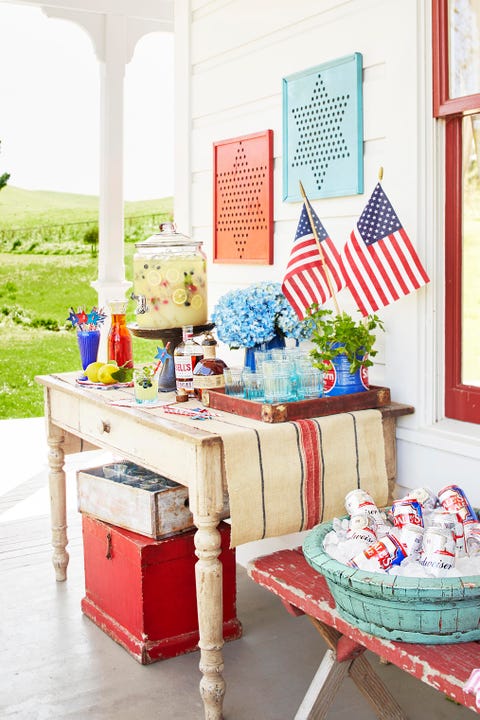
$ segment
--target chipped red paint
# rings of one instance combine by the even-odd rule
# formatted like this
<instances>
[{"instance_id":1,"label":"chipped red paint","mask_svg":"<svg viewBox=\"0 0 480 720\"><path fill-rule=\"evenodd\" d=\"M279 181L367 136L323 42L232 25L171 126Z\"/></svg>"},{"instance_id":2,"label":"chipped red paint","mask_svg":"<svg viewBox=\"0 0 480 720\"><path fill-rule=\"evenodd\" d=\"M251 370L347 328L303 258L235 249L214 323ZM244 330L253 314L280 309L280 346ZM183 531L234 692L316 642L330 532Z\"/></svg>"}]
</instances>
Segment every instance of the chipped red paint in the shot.
<instances>
[{"instance_id":1,"label":"chipped red paint","mask_svg":"<svg viewBox=\"0 0 480 720\"><path fill-rule=\"evenodd\" d=\"M195 650L199 639L196 600L194 531L188 531L159 541L107 524L83 513L82 517L86 594L81 603L82 611L108 635L121 645L143 665ZM230 526L222 522L219 526L221 538L221 559L223 568L223 631L225 640L237 639L241 634L241 626L236 616L236 579L235 550L229 549L230 537Z\"/></svg>"},{"instance_id":2,"label":"chipped red paint","mask_svg":"<svg viewBox=\"0 0 480 720\"><path fill-rule=\"evenodd\" d=\"M376 637L362 631L343 620L335 609L335 604L324 577L308 565L300 549L279 551L270 555L258 558L250 563L248 571L253 580L280 597L284 603L289 603L310 616L341 632L345 641L345 649L339 649L337 659L342 661L348 658L349 649L354 653L356 644L369 650L477 713L474 695L463 692L463 686L473 669L480 666L480 642L436 645L396 642ZM347 639L354 644L349 647Z\"/></svg>"}]
</instances>

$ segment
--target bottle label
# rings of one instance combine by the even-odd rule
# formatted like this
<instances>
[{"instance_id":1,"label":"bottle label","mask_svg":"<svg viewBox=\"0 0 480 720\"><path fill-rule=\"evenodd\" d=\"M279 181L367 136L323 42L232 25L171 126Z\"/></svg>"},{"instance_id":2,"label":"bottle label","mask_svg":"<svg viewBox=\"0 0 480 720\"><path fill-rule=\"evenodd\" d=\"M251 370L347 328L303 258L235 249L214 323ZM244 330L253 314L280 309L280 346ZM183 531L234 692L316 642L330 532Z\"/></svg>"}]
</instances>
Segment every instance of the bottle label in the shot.
<instances>
[{"instance_id":1,"label":"bottle label","mask_svg":"<svg viewBox=\"0 0 480 720\"><path fill-rule=\"evenodd\" d=\"M193 379L193 367L192 358L187 356L181 356L175 359L175 374L177 379Z\"/></svg>"},{"instance_id":2,"label":"bottle label","mask_svg":"<svg viewBox=\"0 0 480 720\"><path fill-rule=\"evenodd\" d=\"M225 386L225 381L223 375L211 375L207 376L201 375L195 375L193 379L193 387L196 388L209 389L220 388Z\"/></svg>"}]
</instances>

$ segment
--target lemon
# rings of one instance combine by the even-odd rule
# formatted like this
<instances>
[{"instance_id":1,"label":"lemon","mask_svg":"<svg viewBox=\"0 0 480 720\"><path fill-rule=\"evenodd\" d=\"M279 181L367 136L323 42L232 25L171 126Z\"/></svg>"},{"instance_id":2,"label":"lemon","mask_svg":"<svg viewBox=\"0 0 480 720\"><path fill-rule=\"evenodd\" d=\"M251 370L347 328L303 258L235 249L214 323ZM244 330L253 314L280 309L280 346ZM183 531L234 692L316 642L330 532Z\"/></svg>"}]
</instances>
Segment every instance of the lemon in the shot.
<instances>
[{"instance_id":1,"label":"lemon","mask_svg":"<svg viewBox=\"0 0 480 720\"><path fill-rule=\"evenodd\" d=\"M178 288L173 292L172 297L173 302L177 305L180 305L184 303L187 297L187 294L184 288Z\"/></svg>"},{"instance_id":2,"label":"lemon","mask_svg":"<svg viewBox=\"0 0 480 720\"><path fill-rule=\"evenodd\" d=\"M148 283L152 286L156 286L160 283L162 278L161 273L156 270L151 270L147 275L147 279Z\"/></svg>"},{"instance_id":3,"label":"lemon","mask_svg":"<svg viewBox=\"0 0 480 720\"><path fill-rule=\"evenodd\" d=\"M118 366L110 363L106 363L99 369L98 374L98 381L104 384L113 384L117 381L111 376L118 371Z\"/></svg>"},{"instance_id":4,"label":"lemon","mask_svg":"<svg viewBox=\"0 0 480 720\"><path fill-rule=\"evenodd\" d=\"M90 363L85 370L85 374L90 382L98 382L98 374L99 370L103 367L104 363L99 361L95 361L97 362Z\"/></svg>"},{"instance_id":5,"label":"lemon","mask_svg":"<svg viewBox=\"0 0 480 720\"><path fill-rule=\"evenodd\" d=\"M173 284L179 281L180 277L180 272L175 268L169 268L166 272L166 278L168 282Z\"/></svg>"},{"instance_id":6,"label":"lemon","mask_svg":"<svg viewBox=\"0 0 480 720\"><path fill-rule=\"evenodd\" d=\"M202 307L203 303L203 299L201 295L199 294L195 294L192 298L191 303L191 307L196 310Z\"/></svg>"}]
</instances>

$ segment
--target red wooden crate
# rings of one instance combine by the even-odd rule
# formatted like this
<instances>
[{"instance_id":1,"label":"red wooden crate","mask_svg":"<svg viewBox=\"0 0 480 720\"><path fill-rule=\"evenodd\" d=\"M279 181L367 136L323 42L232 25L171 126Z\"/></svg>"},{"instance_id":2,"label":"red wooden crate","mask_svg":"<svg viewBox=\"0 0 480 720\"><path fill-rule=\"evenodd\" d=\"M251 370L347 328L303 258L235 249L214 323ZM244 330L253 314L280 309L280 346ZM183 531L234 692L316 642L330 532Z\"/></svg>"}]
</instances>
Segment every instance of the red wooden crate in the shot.
<instances>
[{"instance_id":1,"label":"red wooden crate","mask_svg":"<svg viewBox=\"0 0 480 720\"><path fill-rule=\"evenodd\" d=\"M199 637L196 604L194 530L157 541L82 514L86 594L81 603L82 611L113 639L121 645L139 662L146 664L196 650ZM219 529L221 536L221 559L223 567L223 631L225 640L233 640L241 636L241 625L236 616L236 582L235 549L229 549L230 529L229 524L221 523Z\"/></svg>"}]
</instances>

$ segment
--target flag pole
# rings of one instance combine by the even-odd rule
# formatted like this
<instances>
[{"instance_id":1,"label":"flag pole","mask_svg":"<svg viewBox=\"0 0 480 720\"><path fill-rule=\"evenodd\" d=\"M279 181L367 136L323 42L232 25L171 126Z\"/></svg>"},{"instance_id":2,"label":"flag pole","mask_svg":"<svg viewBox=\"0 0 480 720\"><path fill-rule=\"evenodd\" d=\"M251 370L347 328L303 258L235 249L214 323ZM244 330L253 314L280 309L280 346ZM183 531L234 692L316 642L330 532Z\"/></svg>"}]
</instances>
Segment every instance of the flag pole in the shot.
<instances>
[{"instance_id":1,"label":"flag pole","mask_svg":"<svg viewBox=\"0 0 480 720\"><path fill-rule=\"evenodd\" d=\"M300 191L303 198L309 219L312 230L318 249L320 255L321 261L324 266L325 273L328 285L337 315L339 315L340 311L335 291L334 290L329 269L325 259L324 255L312 215L310 203L306 195L302 182L299 180Z\"/></svg>"},{"instance_id":2,"label":"flag pole","mask_svg":"<svg viewBox=\"0 0 480 720\"><path fill-rule=\"evenodd\" d=\"M382 182L383 178L383 174L384 170L382 165L381 167L380 165L378 173L378 178L379 182Z\"/></svg>"}]
</instances>

